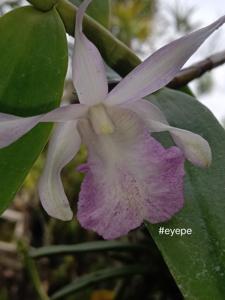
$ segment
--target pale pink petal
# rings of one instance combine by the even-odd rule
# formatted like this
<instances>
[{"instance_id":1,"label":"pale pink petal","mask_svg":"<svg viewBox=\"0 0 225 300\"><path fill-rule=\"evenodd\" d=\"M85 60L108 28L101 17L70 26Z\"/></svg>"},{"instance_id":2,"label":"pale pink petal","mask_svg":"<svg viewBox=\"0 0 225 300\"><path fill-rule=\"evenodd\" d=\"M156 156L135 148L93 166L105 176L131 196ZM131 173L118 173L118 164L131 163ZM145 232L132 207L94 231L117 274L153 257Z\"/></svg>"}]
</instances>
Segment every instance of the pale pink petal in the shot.
<instances>
[{"instance_id":1,"label":"pale pink petal","mask_svg":"<svg viewBox=\"0 0 225 300\"><path fill-rule=\"evenodd\" d=\"M110 135L104 135L96 134L88 121L84 120L78 121L78 128L80 132L84 143L88 146L89 156L88 162L86 166L82 166L82 170L87 172L81 188L78 206L78 219L82 226L88 229L95 231L106 239L114 239L126 234L131 230L138 227L145 220L154 223L165 221L169 219L183 207L183 180L184 172L183 168L184 158L182 152L176 147L165 149L154 139L149 135L142 122L134 113L127 110L113 107L108 109L107 112L116 126L116 130Z\"/></svg>"},{"instance_id":2,"label":"pale pink petal","mask_svg":"<svg viewBox=\"0 0 225 300\"><path fill-rule=\"evenodd\" d=\"M207 167L210 165L212 158L211 150L209 144L204 138L199 135L186 130L173 127L168 124L165 117L162 112L158 109L151 103L145 100L140 100L133 103L126 104L126 107L135 112L145 123L147 128L152 132L169 131L174 141L179 148L183 151L186 158L194 164L201 167Z\"/></svg>"},{"instance_id":3,"label":"pale pink petal","mask_svg":"<svg viewBox=\"0 0 225 300\"><path fill-rule=\"evenodd\" d=\"M19 116L11 115L13 114L0 113L0 122L4 121L15 120L17 118L21 118Z\"/></svg>"},{"instance_id":4,"label":"pale pink petal","mask_svg":"<svg viewBox=\"0 0 225 300\"><path fill-rule=\"evenodd\" d=\"M72 68L72 72L73 82L78 94L79 100L82 104L93 105L100 102L104 100L108 92L108 88L106 74L104 64L100 54L98 50L85 36L82 32L82 24L83 18L85 11L91 0L85 0L79 7L76 17L75 38L75 43L73 57Z\"/></svg>"},{"instance_id":5,"label":"pale pink petal","mask_svg":"<svg viewBox=\"0 0 225 300\"><path fill-rule=\"evenodd\" d=\"M62 122L75 120L83 117L86 115L88 108L87 106L80 104L75 104L57 108L53 110L48 113L31 117L20 117L10 114L0 113L0 148L4 148L11 144L17 140L29 131L39 123L42 122Z\"/></svg>"},{"instance_id":6,"label":"pale pink petal","mask_svg":"<svg viewBox=\"0 0 225 300\"><path fill-rule=\"evenodd\" d=\"M167 84L174 78L185 63L209 36L225 22L225 15L210 25L185 36L163 47L154 53L124 78L109 94L106 100L107 100L108 105L114 105L137 100L158 90Z\"/></svg>"},{"instance_id":7,"label":"pale pink petal","mask_svg":"<svg viewBox=\"0 0 225 300\"><path fill-rule=\"evenodd\" d=\"M69 163L79 150L80 144L80 137L76 128L77 122L75 121L71 121L64 123L60 123L55 129L52 137L49 144L47 159L44 170L39 182L39 193L42 205L49 215L56 218L63 220L71 220L73 214L63 187L60 175L61 171L65 165Z\"/></svg>"}]
</instances>

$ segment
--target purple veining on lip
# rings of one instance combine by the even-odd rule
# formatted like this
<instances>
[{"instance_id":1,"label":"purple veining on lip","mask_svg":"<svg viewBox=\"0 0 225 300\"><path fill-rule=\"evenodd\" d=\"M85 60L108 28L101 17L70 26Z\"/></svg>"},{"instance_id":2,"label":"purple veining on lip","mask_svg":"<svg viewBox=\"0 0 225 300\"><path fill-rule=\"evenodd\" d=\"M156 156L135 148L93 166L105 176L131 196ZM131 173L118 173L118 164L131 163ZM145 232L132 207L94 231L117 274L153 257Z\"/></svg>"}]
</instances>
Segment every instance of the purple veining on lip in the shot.
<instances>
[{"instance_id":1,"label":"purple veining on lip","mask_svg":"<svg viewBox=\"0 0 225 300\"><path fill-rule=\"evenodd\" d=\"M112 179L111 176L107 176L107 172L111 173L102 162L96 161L95 164L92 160L82 185L78 205L78 219L83 227L96 231L106 239L114 239L126 234L131 230L141 225L145 219L152 223L162 222L167 220L182 208L183 204L183 181L184 171L183 167L184 159L182 152L176 147L165 149L146 132L142 137L142 143L136 148L135 159L137 160L135 170L129 167L129 162L125 161L123 166L120 162L114 169L115 178Z\"/></svg>"},{"instance_id":2,"label":"purple veining on lip","mask_svg":"<svg viewBox=\"0 0 225 300\"><path fill-rule=\"evenodd\" d=\"M78 219L83 227L94 230L107 239L113 239L125 234L131 230L139 226L145 219L152 223L161 222L167 220L183 207L183 183L184 169L183 171L184 158L183 154L177 147L173 147L166 149L150 135L145 128L143 123L134 113L124 109L113 109L109 110L110 117L116 125L116 130L107 141L108 137L98 137L93 131L91 127L88 123L82 125L81 135L85 135L84 142L88 145L89 159L85 167L86 175L82 185L79 197L78 210ZM107 151L101 149L112 149L113 154ZM128 154L123 156L123 152Z\"/></svg>"}]
</instances>

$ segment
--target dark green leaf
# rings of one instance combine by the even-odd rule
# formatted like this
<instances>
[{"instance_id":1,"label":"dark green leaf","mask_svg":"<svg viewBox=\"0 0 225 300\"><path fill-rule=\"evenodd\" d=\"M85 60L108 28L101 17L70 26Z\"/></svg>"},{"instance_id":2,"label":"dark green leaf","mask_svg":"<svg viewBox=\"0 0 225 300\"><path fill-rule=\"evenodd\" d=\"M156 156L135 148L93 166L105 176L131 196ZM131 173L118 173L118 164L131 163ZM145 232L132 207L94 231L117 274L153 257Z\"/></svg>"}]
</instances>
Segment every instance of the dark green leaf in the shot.
<instances>
[{"instance_id":1,"label":"dark green leaf","mask_svg":"<svg viewBox=\"0 0 225 300\"><path fill-rule=\"evenodd\" d=\"M163 224L152 225L146 224L161 252L180 288L184 295L185 299L209 300L213 299L220 300L224 300L225 290L225 218L224 219L225 208L225 132L210 111L192 97L182 93L167 89L165 89L156 94L156 99L155 103L164 111L170 124L182 128L192 131L201 135L207 139L212 149L213 157L212 165L209 169L203 170L193 166L189 163L186 164L185 205L183 209L174 217L170 221ZM192 235L170 237L163 235L159 235L158 230L160 226L171 228L192 228Z\"/></svg>"},{"instance_id":2,"label":"dark green leaf","mask_svg":"<svg viewBox=\"0 0 225 300\"><path fill-rule=\"evenodd\" d=\"M53 300L59 299L68 295L72 293L74 293L80 290L102 281L114 278L129 276L137 274L142 274L149 273L150 269L152 269L148 266L138 265L134 265L132 266L126 266L110 268L102 270L97 271L87 275L82 276L77 279L72 283L64 287L60 290L53 294L51 298Z\"/></svg>"},{"instance_id":3,"label":"dark green leaf","mask_svg":"<svg viewBox=\"0 0 225 300\"><path fill-rule=\"evenodd\" d=\"M87 12L88 16L89 15L97 21L102 25L107 28L109 27L110 13L110 0L94 0L89 6ZM70 0L70 2L71 2L77 6L79 6L82 2L82 0Z\"/></svg>"},{"instance_id":4,"label":"dark green leaf","mask_svg":"<svg viewBox=\"0 0 225 300\"><path fill-rule=\"evenodd\" d=\"M59 105L63 89L65 75L67 67L67 45L64 28L58 13L54 10L45 13L38 11L31 7L24 7L15 10L0 18L0 112L9 113L22 116L30 116L46 112ZM10 146L0 150L0 212L4 211L7 207L19 188L34 162L45 145L49 135L51 127L50 125L39 125L18 141Z\"/></svg>"}]
</instances>

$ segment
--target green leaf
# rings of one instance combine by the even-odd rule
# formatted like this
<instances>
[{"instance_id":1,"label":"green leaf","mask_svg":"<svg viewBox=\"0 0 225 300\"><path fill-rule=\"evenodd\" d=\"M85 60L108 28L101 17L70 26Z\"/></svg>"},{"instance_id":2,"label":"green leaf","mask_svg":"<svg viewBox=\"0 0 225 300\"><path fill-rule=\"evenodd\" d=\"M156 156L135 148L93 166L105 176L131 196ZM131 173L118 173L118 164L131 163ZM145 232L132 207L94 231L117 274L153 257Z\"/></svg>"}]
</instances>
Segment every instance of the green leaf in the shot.
<instances>
[{"instance_id":1,"label":"green leaf","mask_svg":"<svg viewBox=\"0 0 225 300\"><path fill-rule=\"evenodd\" d=\"M144 265L131 265L133 266L129 266L115 267L97 271L80 277L70 284L69 285L65 286L60 290L54 293L50 299L54 300L62 298L69 295L69 294L74 293L88 287L101 281L115 278L129 276L137 274L145 274L150 272L151 268L150 266Z\"/></svg>"},{"instance_id":2,"label":"green leaf","mask_svg":"<svg viewBox=\"0 0 225 300\"><path fill-rule=\"evenodd\" d=\"M0 18L0 112L9 113L22 116L29 116L39 114L50 110L59 105L60 99L62 94L67 65L67 45L64 27L55 9L44 13L36 10L31 7L24 7L15 10L7 14ZM35 128L18 141L6 148L0 150L0 212L4 211L10 203L21 185L28 172L46 143L52 126L47 124L42 124Z\"/></svg>"},{"instance_id":3,"label":"green leaf","mask_svg":"<svg viewBox=\"0 0 225 300\"><path fill-rule=\"evenodd\" d=\"M97 21L102 25L107 28L109 27L110 15L110 1L108 0L103 0L105 1L99 0L94 0L89 6L87 12L87 14ZM82 2L82 0L71 0L69 1L77 6L79 6Z\"/></svg>"},{"instance_id":4,"label":"green leaf","mask_svg":"<svg viewBox=\"0 0 225 300\"><path fill-rule=\"evenodd\" d=\"M210 111L192 97L174 90L165 89L156 94L155 102L165 113L170 124L174 126L190 130L201 135L207 139L212 149L213 157L212 166L208 169L203 170L196 167L187 162L186 167L185 194L185 204L183 209L174 217L168 222L161 224L154 225L146 224L148 229L160 250L174 277L185 298L192 300L209 300L213 299L220 300L224 300L225 290L225 220L224 216L225 208L225 199L224 195L225 187L225 132ZM192 228L192 234L184 236L173 236L159 235L158 231L160 226L167 228Z\"/></svg>"},{"instance_id":5,"label":"green leaf","mask_svg":"<svg viewBox=\"0 0 225 300\"><path fill-rule=\"evenodd\" d=\"M109 241L97 241L95 242L89 242L72 245L63 245L47 246L35 249L32 249L29 254L32 258L37 258L45 256L69 254L78 253L83 253L101 251L142 251L147 249L147 246L140 245L136 244L132 244L127 242Z\"/></svg>"}]
</instances>

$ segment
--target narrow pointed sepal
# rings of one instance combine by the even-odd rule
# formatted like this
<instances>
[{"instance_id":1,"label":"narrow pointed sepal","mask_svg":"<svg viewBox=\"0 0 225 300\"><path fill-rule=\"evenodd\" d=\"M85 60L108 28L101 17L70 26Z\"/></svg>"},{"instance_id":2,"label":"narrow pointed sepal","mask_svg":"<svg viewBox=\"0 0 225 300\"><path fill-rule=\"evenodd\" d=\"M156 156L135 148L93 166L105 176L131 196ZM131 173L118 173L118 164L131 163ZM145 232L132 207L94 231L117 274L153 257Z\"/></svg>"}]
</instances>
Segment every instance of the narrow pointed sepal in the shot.
<instances>
[{"instance_id":1,"label":"narrow pointed sepal","mask_svg":"<svg viewBox=\"0 0 225 300\"><path fill-rule=\"evenodd\" d=\"M155 52L142 63L139 65L122 80L108 95L106 101L110 105L114 105L138 100L160 89L170 82L177 74L185 63L210 35L221 26L225 23L225 15L213 23L203 28L186 35L172 42Z\"/></svg>"},{"instance_id":2,"label":"narrow pointed sepal","mask_svg":"<svg viewBox=\"0 0 225 300\"><path fill-rule=\"evenodd\" d=\"M93 105L99 103L105 99L108 92L108 87L105 69L103 61L99 52L95 45L88 40L82 31L82 24L85 11L91 1L90 0L86 0L79 6L76 17L75 38L75 44L73 54L72 68L72 72L73 82L78 94L79 102L88 105Z\"/></svg>"},{"instance_id":3,"label":"narrow pointed sepal","mask_svg":"<svg viewBox=\"0 0 225 300\"><path fill-rule=\"evenodd\" d=\"M39 123L44 122L64 122L78 119L85 116L87 112L88 108L87 106L80 104L73 104L65 106L59 107L47 113L40 115L29 117L21 117L9 114L0 113L0 149L8 146L17 140L32 129Z\"/></svg>"}]
</instances>

